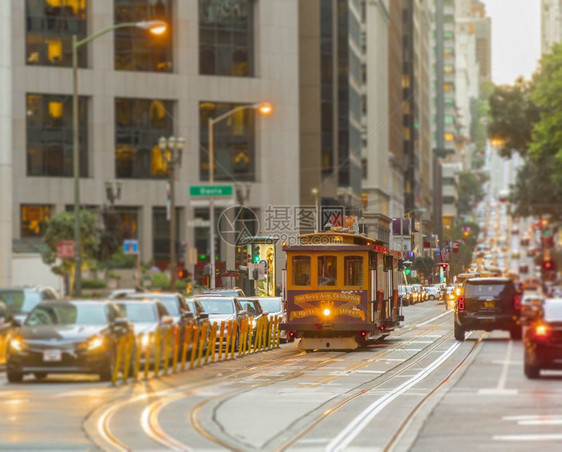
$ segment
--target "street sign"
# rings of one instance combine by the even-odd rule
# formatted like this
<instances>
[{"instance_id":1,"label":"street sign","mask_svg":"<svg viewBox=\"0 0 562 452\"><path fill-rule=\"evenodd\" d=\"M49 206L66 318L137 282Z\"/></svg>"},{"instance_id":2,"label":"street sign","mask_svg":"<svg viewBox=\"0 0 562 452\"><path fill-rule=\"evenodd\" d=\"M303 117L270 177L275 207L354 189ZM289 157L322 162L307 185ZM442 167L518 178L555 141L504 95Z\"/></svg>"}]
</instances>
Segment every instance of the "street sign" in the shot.
<instances>
[{"instance_id":1,"label":"street sign","mask_svg":"<svg viewBox=\"0 0 562 452\"><path fill-rule=\"evenodd\" d=\"M190 196L202 198L229 197L233 195L233 185L216 185L194 185L190 186Z\"/></svg>"},{"instance_id":2,"label":"street sign","mask_svg":"<svg viewBox=\"0 0 562 452\"><path fill-rule=\"evenodd\" d=\"M73 258L74 256L74 241L71 241L65 240L63 241L58 241L57 244L57 257L62 259Z\"/></svg>"},{"instance_id":3,"label":"street sign","mask_svg":"<svg viewBox=\"0 0 562 452\"><path fill-rule=\"evenodd\" d=\"M124 254L129 255L135 255L139 253L139 245L138 240L124 240L123 244L123 248Z\"/></svg>"}]
</instances>

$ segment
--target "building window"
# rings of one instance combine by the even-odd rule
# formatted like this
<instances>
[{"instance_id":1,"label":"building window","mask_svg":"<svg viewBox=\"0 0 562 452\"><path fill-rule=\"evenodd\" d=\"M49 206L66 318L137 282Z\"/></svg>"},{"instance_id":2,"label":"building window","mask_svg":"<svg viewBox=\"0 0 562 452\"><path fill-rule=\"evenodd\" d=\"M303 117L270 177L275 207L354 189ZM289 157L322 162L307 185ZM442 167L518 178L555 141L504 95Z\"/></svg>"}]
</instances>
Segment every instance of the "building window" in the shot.
<instances>
[{"instance_id":1,"label":"building window","mask_svg":"<svg viewBox=\"0 0 562 452\"><path fill-rule=\"evenodd\" d=\"M116 132L115 163L115 177L120 178L167 178L168 170L165 156L158 146L158 141L161 136L169 137L173 132L173 122L170 116L172 109L172 101L166 101L124 98L116 98L115 103Z\"/></svg>"},{"instance_id":2,"label":"building window","mask_svg":"<svg viewBox=\"0 0 562 452\"><path fill-rule=\"evenodd\" d=\"M214 176L216 181L230 181L234 179L240 181L256 181L255 148L255 112L253 108L247 108L239 111L228 118L214 125ZM215 118L241 105L238 104L207 102L201 102L200 107L200 180L209 180L208 127L208 118Z\"/></svg>"},{"instance_id":3,"label":"building window","mask_svg":"<svg viewBox=\"0 0 562 452\"><path fill-rule=\"evenodd\" d=\"M254 76L254 51L253 0L199 0L199 57L200 73L208 75L239 76Z\"/></svg>"},{"instance_id":4,"label":"building window","mask_svg":"<svg viewBox=\"0 0 562 452\"><path fill-rule=\"evenodd\" d=\"M454 134L452 133L445 133L444 136L445 141L453 141L454 139Z\"/></svg>"},{"instance_id":5,"label":"building window","mask_svg":"<svg viewBox=\"0 0 562 452\"><path fill-rule=\"evenodd\" d=\"M140 236L139 231L139 208L135 207L114 207L113 209L119 220L118 226L119 232L119 240L122 241L128 239L139 239Z\"/></svg>"},{"instance_id":6,"label":"building window","mask_svg":"<svg viewBox=\"0 0 562 452\"><path fill-rule=\"evenodd\" d=\"M27 94L26 126L27 130L27 176L36 176L73 177L73 138L72 115L72 96L33 94ZM79 97L79 133L80 155L80 177L88 177L88 143L87 98Z\"/></svg>"},{"instance_id":7,"label":"building window","mask_svg":"<svg viewBox=\"0 0 562 452\"><path fill-rule=\"evenodd\" d=\"M167 217L166 207L154 207L152 215L153 217L153 258L156 264L164 264L170 261L170 223ZM179 253L181 245L180 239L181 212L181 208L176 208L176 255L179 261L181 258L181 254Z\"/></svg>"},{"instance_id":8,"label":"building window","mask_svg":"<svg viewBox=\"0 0 562 452\"><path fill-rule=\"evenodd\" d=\"M87 0L26 0L25 4L26 12L26 61L28 65L72 66L72 37L75 33L79 39L84 38L87 33L86 14ZM78 66L87 67L86 45L78 48Z\"/></svg>"},{"instance_id":9,"label":"building window","mask_svg":"<svg viewBox=\"0 0 562 452\"><path fill-rule=\"evenodd\" d=\"M41 237L44 235L47 225L50 220L52 213L52 206L48 205L21 205L20 215L21 213L20 230L20 234L22 238L27 237Z\"/></svg>"},{"instance_id":10,"label":"building window","mask_svg":"<svg viewBox=\"0 0 562 452\"><path fill-rule=\"evenodd\" d=\"M172 61L172 15L171 8L172 0L114 0L115 16L115 23L132 22L154 20L161 20L167 23L167 31L160 35L153 35L149 31L136 27L127 27L115 30L115 70L171 72L173 68Z\"/></svg>"}]
</instances>

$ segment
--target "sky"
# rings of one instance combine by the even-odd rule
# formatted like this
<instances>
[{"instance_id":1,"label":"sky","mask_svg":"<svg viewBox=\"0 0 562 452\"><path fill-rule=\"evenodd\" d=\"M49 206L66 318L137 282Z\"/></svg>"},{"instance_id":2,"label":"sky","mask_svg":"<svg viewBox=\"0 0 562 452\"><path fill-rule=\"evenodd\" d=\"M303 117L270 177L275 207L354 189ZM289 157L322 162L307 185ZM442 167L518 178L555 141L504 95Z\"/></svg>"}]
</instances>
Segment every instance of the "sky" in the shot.
<instances>
[{"instance_id":1,"label":"sky","mask_svg":"<svg viewBox=\"0 0 562 452\"><path fill-rule=\"evenodd\" d=\"M512 84L515 79L521 75L528 79L536 69L537 63L540 58L540 41L541 37L540 20L540 0L483 0L486 6L486 13L492 20L492 78L495 84Z\"/></svg>"}]
</instances>

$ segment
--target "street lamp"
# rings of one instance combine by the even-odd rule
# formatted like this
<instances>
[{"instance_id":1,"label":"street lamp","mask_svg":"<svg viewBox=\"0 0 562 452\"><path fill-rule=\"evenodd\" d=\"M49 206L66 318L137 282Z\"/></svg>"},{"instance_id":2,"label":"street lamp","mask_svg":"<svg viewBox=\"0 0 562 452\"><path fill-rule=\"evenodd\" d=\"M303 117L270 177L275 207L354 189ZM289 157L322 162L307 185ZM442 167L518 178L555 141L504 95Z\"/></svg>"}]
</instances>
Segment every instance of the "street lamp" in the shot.
<instances>
[{"instance_id":1,"label":"street lamp","mask_svg":"<svg viewBox=\"0 0 562 452\"><path fill-rule=\"evenodd\" d=\"M317 187L313 187L315 188L312 188L311 193L314 197L315 201L316 214L316 218L314 231L316 234L319 230L319 223L320 217L319 219L320 214L319 209L319 191Z\"/></svg>"},{"instance_id":2,"label":"street lamp","mask_svg":"<svg viewBox=\"0 0 562 452\"><path fill-rule=\"evenodd\" d=\"M272 104L267 102L255 103L257 104L243 105L239 106L215 118L209 118L208 120L209 160L209 183L214 185L214 125L240 111L248 109L252 109L257 110L260 114L265 115L271 114L273 110ZM215 221L214 202L214 198L210 197L209 202L210 238L211 243L210 246L210 288L215 289Z\"/></svg>"},{"instance_id":3,"label":"street lamp","mask_svg":"<svg viewBox=\"0 0 562 452\"><path fill-rule=\"evenodd\" d=\"M79 40L75 33L72 37L72 53L73 87L73 167L74 189L74 242L75 264L75 296L79 297L81 294L81 240L79 210L80 202L79 179L79 163L78 96L78 63L77 52L78 48L99 37L109 32L120 28L135 27L144 29L155 35L159 35L165 32L167 28L166 22L158 20L153 21L127 22L112 25L103 29L98 32Z\"/></svg>"},{"instance_id":4,"label":"street lamp","mask_svg":"<svg viewBox=\"0 0 562 452\"><path fill-rule=\"evenodd\" d=\"M176 231L175 193L174 186L176 165L181 166L183 148L186 140L182 137L169 136L169 138L161 137L158 143L160 150L164 153L168 168L169 180L169 198L170 202L169 213L169 220L170 224L169 229L170 236L169 240L170 246L170 262L169 267L170 271L171 291L176 291L176 245L175 241Z\"/></svg>"}]
</instances>

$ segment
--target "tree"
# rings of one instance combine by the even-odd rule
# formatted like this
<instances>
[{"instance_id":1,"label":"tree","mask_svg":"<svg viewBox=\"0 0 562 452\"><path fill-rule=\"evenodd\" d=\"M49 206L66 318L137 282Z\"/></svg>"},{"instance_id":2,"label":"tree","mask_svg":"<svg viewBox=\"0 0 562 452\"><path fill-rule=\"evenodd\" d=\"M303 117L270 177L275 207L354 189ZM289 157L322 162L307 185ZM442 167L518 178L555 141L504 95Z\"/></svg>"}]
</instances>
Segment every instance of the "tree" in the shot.
<instances>
[{"instance_id":1,"label":"tree","mask_svg":"<svg viewBox=\"0 0 562 452\"><path fill-rule=\"evenodd\" d=\"M457 208L459 215L468 215L472 210L473 206L484 198L484 191L482 186L485 178L483 172L478 175L470 171L459 172L457 192L458 193Z\"/></svg>"},{"instance_id":2,"label":"tree","mask_svg":"<svg viewBox=\"0 0 562 452\"><path fill-rule=\"evenodd\" d=\"M63 259L57 265L57 242L64 240L74 241L74 212L61 212L52 217L47 226L43 240L48 247L42 253L42 259L46 264L50 265L53 272L58 275L65 276L73 272L75 263L73 258L69 259ZM99 242L99 231L97 225L97 219L95 214L87 210L80 210L80 221L81 245L82 257L84 261L94 260L97 254Z\"/></svg>"},{"instance_id":3,"label":"tree","mask_svg":"<svg viewBox=\"0 0 562 452\"><path fill-rule=\"evenodd\" d=\"M113 209L105 207L101 213L103 225L99 230L100 238L100 242L96 258L100 261L108 261L119 249L121 243L119 239L119 218Z\"/></svg>"},{"instance_id":4,"label":"tree","mask_svg":"<svg viewBox=\"0 0 562 452\"><path fill-rule=\"evenodd\" d=\"M428 278L434 273L435 269L435 260L431 257L416 257L411 267L418 272L418 274L422 275Z\"/></svg>"},{"instance_id":5,"label":"tree","mask_svg":"<svg viewBox=\"0 0 562 452\"><path fill-rule=\"evenodd\" d=\"M490 97L490 106L491 122L488 128L488 137L501 140L502 144L498 151L501 156L510 157L513 150L524 156L532 140L533 125L539 120L539 110L531 98L532 83L520 77L515 82L514 86L506 85L497 86Z\"/></svg>"}]
</instances>

